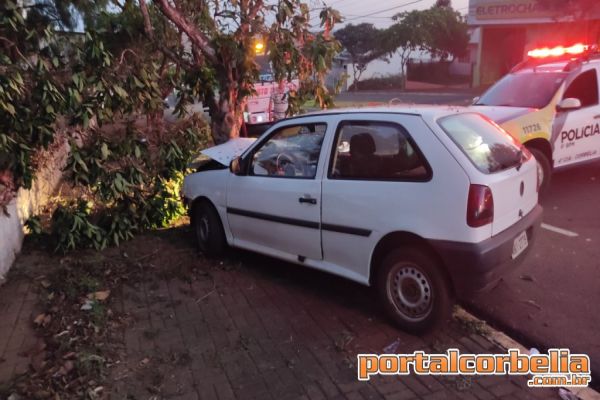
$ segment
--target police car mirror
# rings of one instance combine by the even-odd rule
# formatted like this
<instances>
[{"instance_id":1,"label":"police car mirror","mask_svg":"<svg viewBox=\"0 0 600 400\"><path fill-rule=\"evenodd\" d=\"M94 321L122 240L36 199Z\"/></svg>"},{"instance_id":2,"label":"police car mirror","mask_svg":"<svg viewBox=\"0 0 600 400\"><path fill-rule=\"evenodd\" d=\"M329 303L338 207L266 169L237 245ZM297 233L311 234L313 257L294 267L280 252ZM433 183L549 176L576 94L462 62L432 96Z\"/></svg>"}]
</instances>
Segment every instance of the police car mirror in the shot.
<instances>
[{"instance_id":1,"label":"police car mirror","mask_svg":"<svg viewBox=\"0 0 600 400\"><path fill-rule=\"evenodd\" d=\"M564 98L557 106L557 111L566 111L575 110L581 108L581 102L579 99L575 98Z\"/></svg>"},{"instance_id":2,"label":"police car mirror","mask_svg":"<svg viewBox=\"0 0 600 400\"><path fill-rule=\"evenodd\" d=\"M472 104L474 105L479 101L480 97L478 96L474 97L472 100Z\"/></svg>"}]
</instances>

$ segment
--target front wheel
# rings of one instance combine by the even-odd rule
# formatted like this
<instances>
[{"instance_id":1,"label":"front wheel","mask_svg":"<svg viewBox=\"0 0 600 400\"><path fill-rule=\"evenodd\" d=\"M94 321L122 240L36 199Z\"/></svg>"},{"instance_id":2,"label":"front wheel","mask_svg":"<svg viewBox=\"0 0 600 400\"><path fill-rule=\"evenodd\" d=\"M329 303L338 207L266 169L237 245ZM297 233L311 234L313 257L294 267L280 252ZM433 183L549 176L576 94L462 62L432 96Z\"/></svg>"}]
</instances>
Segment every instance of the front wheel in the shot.
<instances>
[{"instance_id":1,"label":"front wheel","mask_svg":"<svg viewBox=\"0 0 600 400\"><path fill-rule=\"evenodd\" d=\"M538 171L539 193L540 197L544 196L548 189L550 185L552 172L552 167L551 162L545 154L541 150L532 147L527 149L532 153L535 158L538 165Z\"/></svg>"},{"instance_id":2,"label":"front wheel","mask_svg":"<svg viewBox=\"0 0 600 400\"><path fill-rule=\"evenodd\" d=\"M450 318L453 304L450 286L438 263L425 252L419 249L404 247L392 251L384 259L378 274L376 283L381 302L390 317L401 329L411 333L421 333L436 327Z\"/></svg>"},{"instance_id":3,"label":"front wheel","mask_svg":"<svg viewBox=\"0 0 600 400\"><path fill-rule=\"evenodd\" d=\"M192 223L197 244L200 251L205 255L210 257L222 255L226 247L226 241L223 227L219 215L213 206L205 200L194 203L192 211Z\"/></svg>"}]
</instances>

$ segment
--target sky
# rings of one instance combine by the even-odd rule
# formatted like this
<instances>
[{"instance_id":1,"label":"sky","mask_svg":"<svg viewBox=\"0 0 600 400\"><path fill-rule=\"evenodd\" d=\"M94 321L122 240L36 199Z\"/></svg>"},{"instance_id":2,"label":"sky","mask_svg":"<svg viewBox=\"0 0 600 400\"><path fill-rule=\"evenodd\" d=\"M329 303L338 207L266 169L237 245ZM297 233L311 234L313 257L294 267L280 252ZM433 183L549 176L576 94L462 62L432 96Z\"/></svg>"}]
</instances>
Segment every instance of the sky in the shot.
<instances>
[{"instance_id":1,"label":"sky","mask_svg":"<svg viewBox=\"0 0 600 400\"><path fill-rule=\"evenodd\" d=\"M340 11L345 21L335 28L338 29L347 24L371 23L379 28L384 28L389 27L393 22L390 18L400 12L427 9L434 5L436 0L325 0L325 3L329 6ZM398 57L394 56L388 62L377 60L370 63L362 77L362 79L378 76L384 76L392 74L398 74L400 69ZM318 18L319 10L323 5L323 0L311 0L311 23L316 25L320 22ZM469 0L451 0L451 6L465 16L468 12L468 8Z\"/></svg>"},{"instance_id":2,"label":"sky","mask_svg":"<svg viewBox=\"0 0 600 400\"><path fill-rule=\"evenodd\" d=\"M376 27L383 28L388 27L392 22L391 17L400 12L430 8L435 2L435 0L334 0L326 0L325 3L329 6L338 10L345 17L345 22L340 27L346 24L351 23L356 24L365 22L374 24ZM452 7L457 10L462 14L468 13L468 0L451 0ZM322 7L323 1L312 0L313 10L311 13L314 23L318 23L319 7Z\"/></svg>"}]
</instances>

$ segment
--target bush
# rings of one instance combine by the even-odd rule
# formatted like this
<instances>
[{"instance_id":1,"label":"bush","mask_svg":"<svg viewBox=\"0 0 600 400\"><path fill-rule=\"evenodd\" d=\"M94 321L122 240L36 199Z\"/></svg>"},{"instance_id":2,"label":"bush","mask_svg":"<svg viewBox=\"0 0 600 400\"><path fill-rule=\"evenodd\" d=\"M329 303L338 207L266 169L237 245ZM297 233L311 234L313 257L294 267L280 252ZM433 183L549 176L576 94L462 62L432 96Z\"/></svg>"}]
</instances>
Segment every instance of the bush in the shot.
<instances>
[{"instance_id":1,"label":"bush","mask_svg":"<svg viewBox=\"0 0 600 400\"><path fill-rule=\"evenodd\" d=\"M402 74L395 74L393 75L388 75L379 77L375 77L362 80L358 83L358 90L389 90L393 89L400 90L404 89L404 80ZM353 83L348 90L351 91L355 90L355 84Z\"/></svg>"},{"instance_id":2,"label":"bush","mask_svg":"<svg viewBox=\"0 0 600 400\"><path fill-rule=\"evenodd\" d=\"M143 230L168 226L174 220L185 214L186 210L180 199L180 189L187 167L199 150L209 143L210 133L203 121L197 118L192 118L161 137L172 138L168 141L155 138L151 140L136 135L132 126L126 126L123 136L113 133L110 137L99 132L90 136L81 148L74 144L66 167L67 177L81 192L81 199L60 204L53 213L50 230L57 251L65 252L79 248L93 248L98 250L110 245L118 245Z\"/></svg>"}]
</instances>

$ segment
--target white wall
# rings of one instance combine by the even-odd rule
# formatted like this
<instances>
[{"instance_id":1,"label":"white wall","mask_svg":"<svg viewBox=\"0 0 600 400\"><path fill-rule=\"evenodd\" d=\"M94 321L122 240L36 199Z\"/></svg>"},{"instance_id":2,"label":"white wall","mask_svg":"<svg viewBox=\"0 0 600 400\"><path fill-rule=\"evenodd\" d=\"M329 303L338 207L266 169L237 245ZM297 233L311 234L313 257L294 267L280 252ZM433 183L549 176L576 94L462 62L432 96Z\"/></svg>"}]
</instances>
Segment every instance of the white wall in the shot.
<instances>
[{"instance_id":1,"label":"white wall","mask_svg":"<svg viewBox=\"0 0 600 400\"><path fill-rule=\"evenodd\" d=\"M65 135L60 135L57 139L57 148L48 158L37 173L31 189L27 190L20 188L16 196L7 206L8 216L0 213L0 284L2 283L16 256L20 252L24 236L24 224L30 216L36 214L45 205L57 186L62 175L62 170L65 166L69 150L69 146Z\"/></svg>"}]
</instances>

